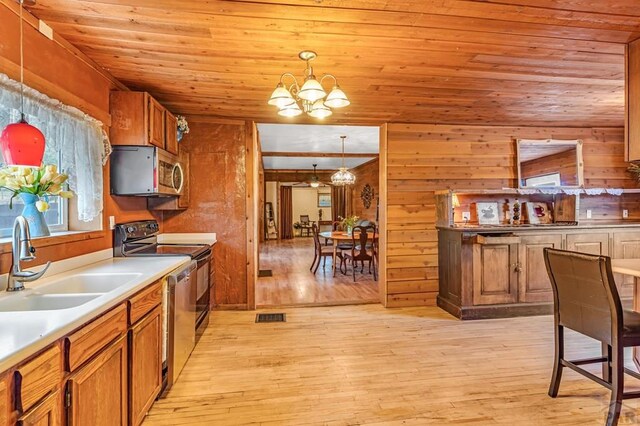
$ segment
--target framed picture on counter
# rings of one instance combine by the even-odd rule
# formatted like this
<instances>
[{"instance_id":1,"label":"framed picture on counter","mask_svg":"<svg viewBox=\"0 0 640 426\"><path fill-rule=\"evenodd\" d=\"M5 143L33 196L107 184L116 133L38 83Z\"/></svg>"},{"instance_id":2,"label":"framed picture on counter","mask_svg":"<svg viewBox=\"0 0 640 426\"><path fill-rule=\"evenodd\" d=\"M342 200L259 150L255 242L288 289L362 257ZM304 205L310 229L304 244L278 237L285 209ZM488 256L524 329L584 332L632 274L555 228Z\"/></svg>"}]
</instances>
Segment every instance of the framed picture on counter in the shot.
<instances>
[{"instance_id":1,"label":"framed picture on counter","mask_svg":"<svg viewBox=\"0 0 640 426\"><path fill-rule=\"evenodd\" d=\"M553 222L552 213L549 208L548 204L543 202L526 202L526 214L528 223L533 224L548 224Z\"/></svg>"},{"instance_id":2,"label":"framed picture on counter","mask_svg":"<svg viewBox=\"0 0 640 426\"><path fill-rule=\"evenodd\" d=\"M476 202L476 208L478 220L479 225L500 225L500 216L499 207L497 202Z\"/></svg>"}]
</instances>

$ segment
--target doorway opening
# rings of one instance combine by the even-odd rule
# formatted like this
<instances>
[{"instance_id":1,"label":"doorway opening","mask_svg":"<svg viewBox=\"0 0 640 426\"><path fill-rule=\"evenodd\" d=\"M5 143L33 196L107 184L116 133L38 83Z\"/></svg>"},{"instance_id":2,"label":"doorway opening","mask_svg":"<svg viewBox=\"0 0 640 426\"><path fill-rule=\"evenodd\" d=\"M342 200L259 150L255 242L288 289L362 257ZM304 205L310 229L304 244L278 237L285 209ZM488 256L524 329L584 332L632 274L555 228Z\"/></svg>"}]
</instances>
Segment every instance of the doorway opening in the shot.
<instances>
[{"instance_id":1,"label":"doorway opening","mask_svg":"<svg viewBox=\"0 0 640 426\"><path fill-rule=\"evenodd\" d=\"M259 219L256 223L259 236L258 258L259 272L255 287L256 307L295 306L321 306L380 302L379 283L377 273L377 242L379 233L380 145L380 128L376 126L293 125L285 124L257 124L260 155ZM354 225L369 225L363 260L351 260L354 255L360 256L359 233L349 232ZM345 166L355 177L355 183L347 185L336 185L331 176Z\"/></svg>"}]
</instances>

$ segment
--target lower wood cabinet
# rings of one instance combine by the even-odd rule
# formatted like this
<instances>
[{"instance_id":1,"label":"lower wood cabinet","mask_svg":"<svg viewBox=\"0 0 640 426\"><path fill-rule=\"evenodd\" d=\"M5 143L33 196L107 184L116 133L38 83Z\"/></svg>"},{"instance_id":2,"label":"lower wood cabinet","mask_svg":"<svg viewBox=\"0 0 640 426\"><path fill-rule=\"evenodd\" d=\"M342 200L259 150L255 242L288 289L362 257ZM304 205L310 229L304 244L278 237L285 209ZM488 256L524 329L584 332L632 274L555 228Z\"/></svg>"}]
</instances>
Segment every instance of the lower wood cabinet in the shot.
<instances>
[{"instance_id":1,"label":"lower wood cabinet","mask_svg":"<svg viewBox=\"0 0 640 426\"><path fill-rule=\"evenodd\" d=\"M518 245L504 242L489 242L473 245L473 303L477 305L515 303L517 299L517 290L518 276L517 269Z\"/></svg>"},{"instance_id":2,"label":"lower wood cabinet","mask_svg":"<svg viewBox=\"0 0 640 426\"><path fill-rule=\"evenodd\" d=\"M85 365L80 368L68 378L65 402L67 410L67 421L69 425L83 426L87 425L98 426L105 426L109 425L118 426L126 424L128 419L128 363L127 340L126 335L117 340Z\"/></svg>"},{"instance_id":3,"label":"lower wood cabinet","mask_svg":"<svg viewBox=\"0 0 640 426\"><path fill-rule=\"evenodd\" d=\"M144 317L129 330L129 413L130 425L137 425L141 424L146 414L159 394L162 386L162 340L161 305L159 305Z\"/></svg>"},{"instance_id":4,"label":"lower wood cabinet","mask_svg":"<svg viewBox=\"0 0 640 426\"><path fill-rule=\"evenodd\" d=\"M562 248L562 234L544 234L542 235L523 235L518 246L518 301L523 303L540 302L553 302L553 295L551 285L547 272L545 264L543 251L545 247L560 249Z\"/></svg>"},{"instance_id":5,"label":"lower wood cabinet","mask_svg":"<svg viewBox=\"0 0 640 426\"><path fill-rule=\"evenodd\" d=\"M455 316L464 319L476 319L552 313L553 293L544 262L544 249L548 247L599 255L608 255L615 259L640 258L640 232L617 228L590 228L565 230L549 228L542 230L531 228L511 232L464 230L452 228L440 228L438 232L439 282L438 305ZM627 298L633 295L633 279L617 275L616 280L621 297Z\"/></svg>"},{"instance_id":6,"label":"lower wood cabinet","mask_svg":"<svg viewBox=\"0 0 640 426\"><path fill-rule=\"evenodd\" d=\"M20 417L17 422L17 426L59 426L63 424L62 409L63 405L62 400L62 393L59 387L56 390Z\"/></svg>"},{"instance_id":7,"label":"lower wood cabinet","mask_svg":"<svg viewBox=\"0 0 640 426\"><path fill-rule=\"evenodd\" d=\"M11 403L10 399L9 382L9 375L5 374L4 376L0 376L0 426L6 426L9 422L10 410Z\"/></svg>"}]
</instances>

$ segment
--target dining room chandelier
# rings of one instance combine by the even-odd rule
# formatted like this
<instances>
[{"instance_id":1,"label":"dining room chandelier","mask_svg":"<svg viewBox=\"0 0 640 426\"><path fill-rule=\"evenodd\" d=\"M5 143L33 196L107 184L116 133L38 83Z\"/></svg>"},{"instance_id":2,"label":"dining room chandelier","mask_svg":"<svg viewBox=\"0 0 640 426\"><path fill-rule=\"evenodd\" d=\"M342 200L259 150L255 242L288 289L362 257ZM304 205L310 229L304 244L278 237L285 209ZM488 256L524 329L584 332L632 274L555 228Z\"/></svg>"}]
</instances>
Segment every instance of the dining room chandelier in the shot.
<instances>
[{"instance_id":1,"label":"dining room chandelier","mask_svg":"<svg viewBox=\"0 0 640 426\"><path fill-rule=\"evenodd\" d=\"M346 136L339 136L342 140L342 167L336 172L331 176L331 181L333 185L338 186L343 186L350 185L354 184L356 179L355 175L348 170L345 166L345 162L344 147Z\"/></svg>"},{"instance_id":2,"label":"dining room chandelier","mask_svg":"<svg viewBox=\"0 0 640 426\"><path fill-rule=\"evenodd\" d=\"M345 94L339 86L336 77L331 74L323 74L320 80L317 79L310 64L318 55L312 51L301 51L298 56L302 60L306 62L305 76L301 87L295 76L288 72L281 75L280 79L267 104L277 106L279 116L290 117L295 117L304 113L312 117L320 119L328 117L333 113L332 109L346 107L351 103ZM327 78L333 79L334 84L328 95L321 84ZM293 81L289 87L285 84L286 77L290 77Z\"/></svg>"}]
</instances>

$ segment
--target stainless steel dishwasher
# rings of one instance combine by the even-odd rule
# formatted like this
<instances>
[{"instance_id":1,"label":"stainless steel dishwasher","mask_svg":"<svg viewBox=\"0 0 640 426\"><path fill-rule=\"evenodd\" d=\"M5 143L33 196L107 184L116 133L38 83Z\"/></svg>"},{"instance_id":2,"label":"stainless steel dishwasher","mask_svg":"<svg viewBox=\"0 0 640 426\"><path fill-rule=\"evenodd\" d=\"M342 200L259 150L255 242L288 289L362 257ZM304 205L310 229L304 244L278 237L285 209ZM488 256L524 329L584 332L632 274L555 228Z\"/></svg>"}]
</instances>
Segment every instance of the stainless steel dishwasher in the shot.
<instances>
[{"instance_id":1,"label":"stainless steel dishwasher","mask_svg":"<svg viewBox=\"0 0 640 426\"><path fill-rule=\"evenodd\" d=\"M164 391L169 390L180 374L190 355L195 345L196 337L195 331L196 317L196 285L197 261L191 261L188 265L175 271L167 276L166 302L167 310L165 317L165 337L164 346L165 350L166 372L164 379L165 385Z\"/></svg>"}]
</instances>

